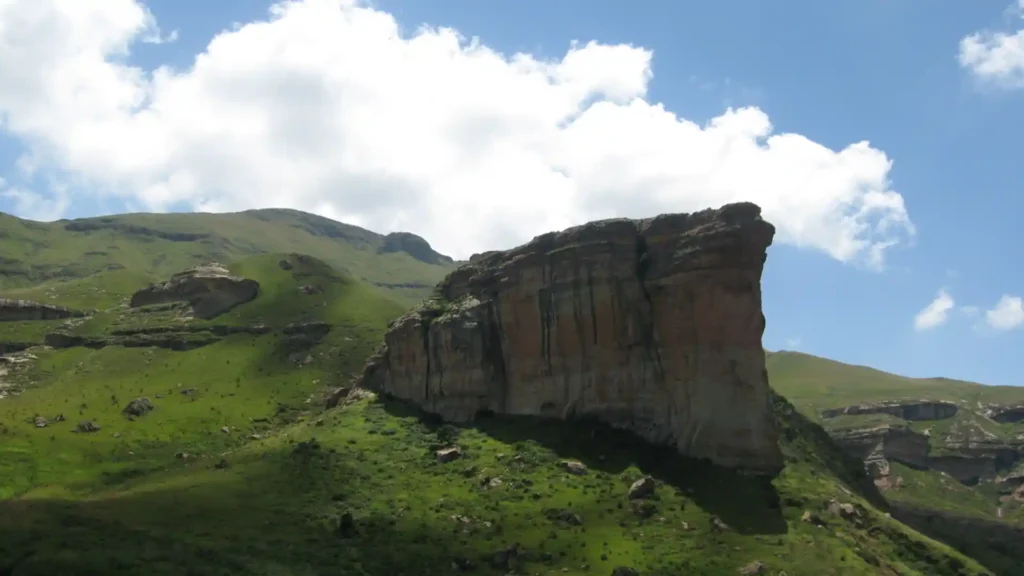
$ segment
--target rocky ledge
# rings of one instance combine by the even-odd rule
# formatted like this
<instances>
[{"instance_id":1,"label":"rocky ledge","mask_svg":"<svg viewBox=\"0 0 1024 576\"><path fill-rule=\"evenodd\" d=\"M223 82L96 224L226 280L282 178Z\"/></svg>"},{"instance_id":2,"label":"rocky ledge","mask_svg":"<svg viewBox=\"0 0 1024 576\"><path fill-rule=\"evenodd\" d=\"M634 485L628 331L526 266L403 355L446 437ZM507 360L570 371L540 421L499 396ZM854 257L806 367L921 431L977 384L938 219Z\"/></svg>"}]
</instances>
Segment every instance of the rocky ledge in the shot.
<instances>
[{"instance_id":1,"label":"rocky ledge","mask_svg":"<svg viewBox=\"0 0 1024 576\"><path fill-rule=\"evenodd\" d=\"M909 425L888 425L843 429L829 429L829 435L848 453L864 461L867 468L883 487L887 484L891 462L897 462L918 469L931 469L943 472L964 484L974 484L983 480L996 480L1000 474L1005 474L1024 459L1024 441L1013 441L999 438L971 423L957 423L946 434L937 437L913 430Z\"/></svg>"},{"instance_id":2,"label":"rocky ledge","mask_svg":"<svg viewBox=\"0 0 1024 576\"><path fill-rule=\"evenodd\" d=\"M468 421L485 412L562 418L595 417L657 443L674 445L682 454L757 473L777 474L783 463L772 410L761 338L765 323L761 308L760 277L775 228L760 218L760 207L747 202L689 214L664 215L644 220L617 219L594 222L560 232L545 234L516 249L479 255L451 273L436 289L436 297L392 323L381 347L369 361L357 385L412 402L451 421Z\"/></svg>"},{"instance_id":3,"label":"rocky ledge","mask_svg":"<svg viewBox=\"0 0 1024 576\"><path fill-rule=\"evenodd\" d=\"M189 303L195 316L206 319L215 317L238 305L255 299L259 293L259 284L254 280L234 276L222 265L215 263L209 263L175 274L169 281L144 288L133 295L130 302L130 307L136 307L182 301Z\"/></svg>"},{"instance_id":4,"label":"rocky ledge","mask_svg":"<svg viewBox=\"0 0 1024 576\"><path fill-rule=\"evenodd\" d=\"M0 321L31 321L64 319L87 316L87 312L68 309L64 307L23 300L0 298Z\"/></svg>"},{"instance_id":5,"label":"rocky ledge","mask_svg":"<svg viewBox=\"0 0 1024 576\"><path fill-rule=\"evenodd\" d=\"M846 415L887 414L909 421L930 420L940 420L954 417L958 411L958 407L955 403L944 401L917 400L919 401L898 401L856 405L847 407L823 410L821 414L823 418L828 419Z\"/></svg>"}]
</instances>

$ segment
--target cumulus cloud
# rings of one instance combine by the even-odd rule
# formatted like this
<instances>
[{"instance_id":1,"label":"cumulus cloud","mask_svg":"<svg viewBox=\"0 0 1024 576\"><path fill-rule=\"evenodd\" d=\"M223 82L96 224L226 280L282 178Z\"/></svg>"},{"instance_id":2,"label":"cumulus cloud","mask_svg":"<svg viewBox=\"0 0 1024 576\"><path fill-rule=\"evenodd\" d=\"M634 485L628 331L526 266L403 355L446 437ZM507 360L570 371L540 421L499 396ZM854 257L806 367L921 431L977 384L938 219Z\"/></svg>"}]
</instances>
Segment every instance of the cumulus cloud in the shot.
<instances>
[{"instance_id":1,"label":"cumulus cloud","mask_svg":"<svg viewBox=\"0 0 1024 576\"><path fill-rule=\"evenodd\" d=\"M55 186L53 195L45 196L24 188L8 186L7 182L0 177L0 197L4 197L13 203L15 212L22 217L38 221L52 221L61 218L68 207L70 200L66 193L66 188Z\"/></svg>"},{"instance_id":2,"label":"cumulus cloud","mask_svg":"<svg viewBox=\"0 0 1024 576\"><path fill-rule=\"evenodd\" d=\"M985 319L987 324L994 329L1004 331L1016 328L1024 324L1024 301L1021 297L1008 295L1003 295L993 308L985 312Z\"/></svg>"},{"instance_id":3,"label":"cumulus cloud","mask_svg":"<svg viewBox=\"0 0 1024 576\"><path fill-rule=\"evenodd\" d=\"M916 331L924 331L933 329L944 324L947 320L949 311L954 308L955 302L951 295L944 290L940 290L934 300L919 312L914 319L914 326Z\"/></svg>"},{"instance_id":4,"label":"cumulus cloud","mask_svg":"<svg viewBox=\"0 0 1024 576\"><path fill-rule=\"evenodd\" d=\"M958 58L961 66L967 69L978 79L997 85L1008 87L1024 87L1024 24L1014 31L984 30L975 32L966 36L960 41ZM1011 10L1015 20L1018 16L1024 20L1024 0L1020 0Z\"/></svg>"},{"instance_id":5,"label":"cumulus cloud","mask_svg":"<svg viewBox=\"0 0 1024 576\"><path fill-rule=\"evenodd\" d=\"M738 200L756 201L778 229L777 241L822 252L840 261L882 266L887 249L915 232L902 198L889 183L891 159L864 140L833 150L800 134L776 131L765 112L753 107L729 109L703 125L683 118L648 98L653 53L639 46L574 42L559 59L544 59L528 54L503 55L451 29L424 27L404 33L391 15L354 0L296 0L274 4L265 20L247 23L217 34L188 67L146 71L125 64L133 43L163 38L151 13L137 1L4 0L0 10L0 127L27 145L30 165L66 175L77 193L114 196L152 211L185 204L199 210L222 211L274 206L303 209L380 231L407 230L426 236L438 249L457 257L518 244L539 233L607 216L645 217L664 212L690 211Z\"/></svg>"}]
</instances>

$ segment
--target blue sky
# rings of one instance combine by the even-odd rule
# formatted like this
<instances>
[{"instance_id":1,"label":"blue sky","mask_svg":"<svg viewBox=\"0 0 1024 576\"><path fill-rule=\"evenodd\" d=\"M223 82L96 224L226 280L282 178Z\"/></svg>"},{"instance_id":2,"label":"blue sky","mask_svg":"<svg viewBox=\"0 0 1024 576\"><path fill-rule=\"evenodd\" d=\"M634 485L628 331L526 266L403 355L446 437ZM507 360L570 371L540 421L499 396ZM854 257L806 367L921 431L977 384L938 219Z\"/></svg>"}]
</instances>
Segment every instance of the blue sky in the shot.
<instances>
[{"instance_id":1,"label":"blue sky","mask_svg":"<svg viewBox=\"0 0 1024 576\"><path fill-rule=\"evenodd\" d=\"M465 0L378 0L369 10L330 0L295 3L268 18L269 1L115 0L88 18L40 0L16 0L0 19L21 19L0 35L0 84L17 88L0 101L0 210L34 218L74 217L132 210L223 210L289 205L376 229L411 229L456 256L517 243L541 231L596 217L684 211L739 198L759 202L780 229L763 277L767 349L792 349L915 376L939 375L999 384L1024 384L1024 327L1017 323L1024 273L1014 257L1024 238L1018 223L1024 199L1024 33L1024 9L1005 0L958 2L825 2L808 0L704 2L576 0L488 3ZM457 29L464 42L447 43L437 27ZM985 313L1009 295L999 318ZM392 37L387 19L397 20L401 36ZM947 297L914 323L941 292ZM488 53L473 52L472 36ZM720 120L729 108L746 111ZM788 135L769 145L767 134Z\"/></svg>"}]
</instances>

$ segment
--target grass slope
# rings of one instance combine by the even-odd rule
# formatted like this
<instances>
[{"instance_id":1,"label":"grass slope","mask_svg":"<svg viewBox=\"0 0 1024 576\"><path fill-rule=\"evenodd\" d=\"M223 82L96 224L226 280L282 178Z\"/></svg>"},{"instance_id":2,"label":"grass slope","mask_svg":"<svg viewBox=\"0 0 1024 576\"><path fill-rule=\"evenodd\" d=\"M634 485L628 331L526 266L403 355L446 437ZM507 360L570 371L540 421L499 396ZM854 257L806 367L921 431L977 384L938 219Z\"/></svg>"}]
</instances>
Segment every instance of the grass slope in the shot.
<instances>
[{"instance_id":1,"label":"grass slope","mask_svg":"<svg viewBox=\"0 0 1024 576\"><path fill-rule=\"evenodd\" d=\"M982 431L997 441L1018 442L1024 433L1024 423L999 423L985 417L978 408L989 403L1024 404L1024 387L993 386L942 378L908 378L861 366L851 365L796 352L768 353L767 366L771 385L790 399L809 418L834 429L866 427L884 424L906 426L931 438L931 455L939 456L951 453L943 440L950 435L955 437L969 431ZM938 511L997 524L1024 526L1024 504L1008 496L1009 488L990 481L967 487L947 475L933 470L917 470L895 463L890 476L900 479L899 485L885 492L885 497L897 504ZM908 422L894 416L882 414L842 416L825 420L819 415L823 409L892 400L943 400L957 403L961 409L952 419ZM1024 549L1018 542L1018 548L983 552L989 564L1009 573L1024 573L1018 558ZM946 532L953 536L968 536L972 529L960 527ZM1010 538L1020 539L1010 531Z\"/></svg>"},{"instance_id":2,"label":"grass slope","mask_svg":"<svg viewBox=\"0 0 1024 576\"><path fill-rule=\"evenodd\" d=\"M261 283L261 297L213 320L221 324L263 323L276 329L265 335L238 334L201 348L180 352L156 348L30 349L35 361L17 373L22 393L0 400L0 573L18 576L45 574L282 574L424 575L453 573L506 574L512 566L494 552L521 545L517 573L609 574L617 566L631 566L646 575L729 574L760 560L771 574L862 575L949 575L989 573L977 563L887 517L881 500L856 463L840 452L823 431L780 398L775 405L783 430L786 471L771 483L682 457L592 422L563 423L520 418L490 418L468 428L443 425L401 404L368 398L326 412L317 401L324 388L346 383L402 308L370 288L314 259L269 254L241 260L232 269ZM175 321L160 311L128 311L112 307L69 329L100 336L131 327L159 327ZM297 363L280 328L292 321L328 321L332 331ZM628 486L646 474L658 482L653 499L630 503ZM151 398L156 409L137 419L127 419L120 410L135 397ZM456 442L465 454L455 462L439 463L434 450ZM580 476L569 474L559 464L566 458L582 460L590 471ZM87 419L102 427L92 434L71 432L76 422ZM302 294L298 288L309 283L323 287L321 294ZM37 414L51 421L44 429L33 425ZM838 512L838 503L851 504L853 512ZM294 265L287 271L277 263L284 257ZM352 530L339 529L350 516Z\"/></svg>"},{"instance_id":3,"label":"grass slope","mask_svg":"<svg viewBox=\"0 0 1024 576\"><path fill-rule=\"evenodd\" d=\"M291 252L313 255L362 281L381 287L391 298L407 306L420 301L454 265L446 261L430 265L403 251L382 253L386 237L366 230L295 210L256 210L229 214L131 214L48 223L33 222L0 213L0 295L54 303L79 304L89 308L106 306L148 282L158 280L196 264L212 260L229 263L254 254L277 252ZM104 272L117 272L96 277L92 276Z\"/></svg>"}]
</instances>

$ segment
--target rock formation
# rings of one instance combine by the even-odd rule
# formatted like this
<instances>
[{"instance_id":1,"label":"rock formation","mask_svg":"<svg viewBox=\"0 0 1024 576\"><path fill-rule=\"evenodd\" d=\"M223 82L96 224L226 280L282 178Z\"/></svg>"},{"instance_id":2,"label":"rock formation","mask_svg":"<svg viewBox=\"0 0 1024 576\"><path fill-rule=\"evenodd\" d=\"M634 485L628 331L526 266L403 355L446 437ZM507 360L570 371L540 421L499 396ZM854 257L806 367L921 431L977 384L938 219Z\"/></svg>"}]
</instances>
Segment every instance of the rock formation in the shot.
<instances>
[{"instance_id":1,"label":"rock formation","mask_svg":"<svg viewBox=\"0 0 1024 576\"><path fill-rule=\"evenodd\" d=\"M970 422L956 422L945 435L938 437L915 431L907 425L883 425L827 430L834 441L850 454L864 461L867 468L876 476L885 475L890 462L898 462L917 469L931 469L944 472L964 484L974 484L983 479L994 479L1000 472L1005 472L1024 459L1024 442L1000 439Z\"/></svg>"},{"instance_id":2,"label":"rock formation","mask_svg":"<svg viewBox=\"0 0 1024 576\"><path fill-rule=\"evenodd\" d=\"M64 307L22 300L0 298L0 321L30 321L63 319L87 316L86 312L72 310Z\"/></svg>"},{"instance_id":3,"label":"rock formation","mask_svg":"<svg viewBox=\"0 0 1024 576\"><path fill-rule=\"evenodd\" d=\"M675 446L680 453L757 473L775 474L783 467L772 410L761 338L765 321L761 308L760 275L775 228L760 218L760 208L747 202L689 214L664 215L645 220L610 219L540 236L517 249L481 254L451 273L436 289L436 297L394 322L376 354L369 360L358 385L417 403L426 410L453 421L467 421L484 412L555 417L591 416L632 431L651 441Z\"/></svg>"},{"instance_id":4,"label":"rock formation","mask_svg":"<svg viewBox=\"0 0 1024 576\"><path fill-rule=\"evenodd\" d=\"M822 417L827 419L845 415L888 414L908 421L929 420L939 420L951 418L957 414L958 406L952 402L940 401L918 400L920 401L900 401L855 405L842 408L830 409L822 411Z\"/></svg>"},{"instance_id":5,"label":"rock formation","mask_svg":"<svg viewBox=\"0 0 1024 576\"><path fill-rule=\"evenodd\" d=\"M992 404L985 407L982 412L985 416L999 423L1015 423L1024 422L1024 405L1015 405L1009 406L996 404Z\"/></svg>"},{"instance_id":6,"label":"rock formation","mask_svg":"<svg viewBox=\"0 0 1024 576\"><path fill-rule=\"evenodd\" d=\"M176 274L167 282L151 286L138 291L132 296L130 306L135 307L181 301L189 302L195 315L205 319L213 318L240 304L253 300L259 294L259 285L256 281L230 275L229 271L218 263L208 263Z\"/></svg>"},{"instance_id":7,"label":"rock formation","mask_svg":"<svg viewBox=\"0 0 1024 576\"><path fill-rule=\"evenodd\" d=\"M408 232L393 232L384 237L381 245L378 249L378 253L390 253L405 252L417 260L429 264L439 265L444 264L450 264L454 261L451 257L443 255L435 251L426 240L419 236Z\"/></svg>"}]
</instances>

